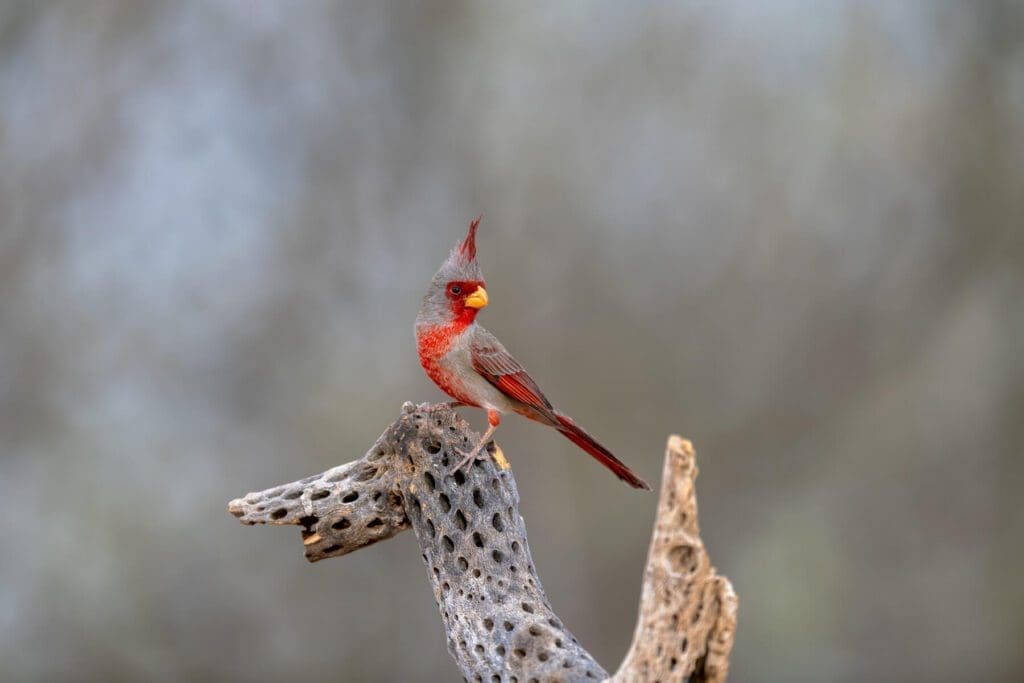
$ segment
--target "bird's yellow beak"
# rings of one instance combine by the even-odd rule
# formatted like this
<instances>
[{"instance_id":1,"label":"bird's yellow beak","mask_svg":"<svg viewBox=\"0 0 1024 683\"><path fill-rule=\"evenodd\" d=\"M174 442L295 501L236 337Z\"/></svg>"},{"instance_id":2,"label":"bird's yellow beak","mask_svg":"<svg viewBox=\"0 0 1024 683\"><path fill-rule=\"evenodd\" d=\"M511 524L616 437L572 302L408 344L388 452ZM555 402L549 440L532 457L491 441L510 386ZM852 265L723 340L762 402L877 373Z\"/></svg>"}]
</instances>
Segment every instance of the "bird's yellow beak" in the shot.
<instances>
[{"instance_id":1,"label":"bird's yellow beak","mask_svg":"<svg viewBox=\"0 0 1024 683\"><path fill-rule=\"evenodd\" d=\"M482 309L488 305L488 296L486 291L483 286L478 286L477 289L468 296L465 301L465 306L476 309Z\"/></svg>"}]
</instances>

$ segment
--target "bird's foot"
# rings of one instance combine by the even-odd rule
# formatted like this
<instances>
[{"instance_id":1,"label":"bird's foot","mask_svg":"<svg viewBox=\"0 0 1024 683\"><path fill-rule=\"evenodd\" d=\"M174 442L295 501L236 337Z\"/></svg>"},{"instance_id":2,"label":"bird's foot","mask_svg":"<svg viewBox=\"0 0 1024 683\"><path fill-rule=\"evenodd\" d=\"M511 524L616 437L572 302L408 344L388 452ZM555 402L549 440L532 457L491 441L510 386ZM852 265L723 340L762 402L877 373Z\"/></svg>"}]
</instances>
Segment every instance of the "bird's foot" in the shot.
<instances>
[{"instance_id":1,"label":"bird's foot","mask_svg":"<svg viewBox=\"0 0 1024 683\"><path fill-rule=\"evenodd\" d=\"M441 404L446 407L453 410L457 408L466 406L468 404L458 401L448 401Z\"/></svg>"},{"instance_id":2,"label":"bird's foot","mask_svg":"<svg viewBox=\"0 0 1024 683\"><path fill-rule=\"evenodd\" d=\"M486 444L485 440L478 444L467 454L463 458L457 465L448 472L449 475L453 475L461 470L472 462L480 453Z\"/></svg>"}]
</instances>

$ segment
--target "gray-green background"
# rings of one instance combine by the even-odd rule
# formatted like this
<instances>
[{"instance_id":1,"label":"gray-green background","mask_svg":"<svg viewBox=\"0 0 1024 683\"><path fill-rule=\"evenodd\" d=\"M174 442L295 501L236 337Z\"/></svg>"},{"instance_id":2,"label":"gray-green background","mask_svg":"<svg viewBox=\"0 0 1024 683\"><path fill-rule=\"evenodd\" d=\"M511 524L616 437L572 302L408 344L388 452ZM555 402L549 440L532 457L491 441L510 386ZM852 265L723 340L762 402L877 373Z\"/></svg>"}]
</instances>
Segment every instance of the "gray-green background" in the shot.
<instances>
[{"instance_id":1,"label":"gray-green background","mask_svg":"<svg viewBox=\"0 0 1024 683\"><path fill-rule=\"evenodd\" d=\"M699 448L702 530L713 559L741 596L733 681L997 681L1024 677L1024 361L1024 9L1015 2L435 2L5 2L0 10L0 680L451 680L456 678L414 541L409 534L345 558L307 566L296 529L244 529L225 511L228 499L359 457L407 401L440 399L417 364L411 325L425 284L472 217L484 211L478 246L493 305L481 317L534 374L551 398L645 476L657 480L666 435L680 431ZM553 432L511 417L497 434L517 476L537 567L559 616L607 667L616 668L630 640L655 499L627 489Z\"/></svg>"}]
</instances>

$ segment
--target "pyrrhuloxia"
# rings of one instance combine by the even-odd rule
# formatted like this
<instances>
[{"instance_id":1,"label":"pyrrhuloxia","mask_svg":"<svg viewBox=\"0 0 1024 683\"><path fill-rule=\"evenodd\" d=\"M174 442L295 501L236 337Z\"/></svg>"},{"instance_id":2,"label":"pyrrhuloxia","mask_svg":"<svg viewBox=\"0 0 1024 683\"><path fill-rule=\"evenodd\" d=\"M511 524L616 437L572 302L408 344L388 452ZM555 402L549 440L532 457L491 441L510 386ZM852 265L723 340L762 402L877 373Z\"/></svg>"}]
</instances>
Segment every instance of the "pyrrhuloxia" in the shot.
<instances>
[{"instance_id":1,"label":"pyrrhuloxia","mask_svg":"<svg viewBox=\"0 0 1024 683\"><path fill-rule=\"evenodd\" d=\"M435 384L458 403L486 409L489 425L481 440L460 462L456 470L473 460L491 438L499 424L501 413L514 412L540 423L553 427L634 488L650 490L648 485L569 417L556 410L523 367L510 355L496 337L476 323L476 315L489 303L484 280L476 258L475 236L480 217L471 223L467 237L458 243L434 277L424 297L415 326L420 361L426 373Z\"/></svg>"}]
</instances>

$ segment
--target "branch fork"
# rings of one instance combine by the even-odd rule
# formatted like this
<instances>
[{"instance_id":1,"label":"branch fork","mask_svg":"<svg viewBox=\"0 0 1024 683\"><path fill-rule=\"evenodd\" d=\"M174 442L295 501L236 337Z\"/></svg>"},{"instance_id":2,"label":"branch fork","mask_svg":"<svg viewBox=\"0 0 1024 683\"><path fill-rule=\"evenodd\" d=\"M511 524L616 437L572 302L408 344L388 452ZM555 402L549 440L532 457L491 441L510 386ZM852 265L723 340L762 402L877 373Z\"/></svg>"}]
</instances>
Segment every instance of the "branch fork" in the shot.
<instances>
[{"instance_id":1,"label":"branch fork","mask_svg":"<svg viewBox=\"0 0 1024 683\"><path fill-rule=\"evenodd\" d=\"M507 682L607 680L608 674L579 643L554 612L544 592L531 556L514 477L493 441L468 467L452 472L461 452L466 452L479 438L449 404L405 404L400 414L362 458L311 477L232 500L227 509L244 524L300 525L305 556L311 562L344 555L411 528L416 536L447 636L448 650L467 681ZM673 436L669 441L660 502L642 590L640 614L631 649L612 681L725 681L735 628L737 599L727 579L716 575L699 537L694 482L697 472L693 449L686 440Z\"/></svg>"}]
</instances>

